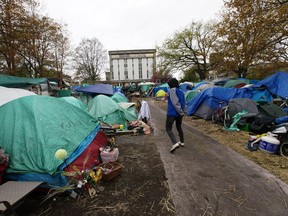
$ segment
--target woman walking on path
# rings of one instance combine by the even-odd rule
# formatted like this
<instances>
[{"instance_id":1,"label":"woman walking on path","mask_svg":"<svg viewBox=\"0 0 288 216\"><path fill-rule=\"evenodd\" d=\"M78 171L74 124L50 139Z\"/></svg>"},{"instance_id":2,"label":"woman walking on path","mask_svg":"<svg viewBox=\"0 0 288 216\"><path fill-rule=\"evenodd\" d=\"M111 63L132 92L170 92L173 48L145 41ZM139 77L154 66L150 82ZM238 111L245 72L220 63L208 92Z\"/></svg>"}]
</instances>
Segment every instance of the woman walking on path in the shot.
<instances>
[{"instance_id":1,"label":"woman walking on path","mask_svg":"<svg viewBox=\"0 0 288 216\"><path fill-rule=\"evenodd\" d=\"M173 145L170 151L172 154L177 148L181 147L179 146L184 147L184 136L182 128L182 119L183 117L186 113L186 106L184 93L182 91L179 87L179 83L177 79L175 78L171 78L168 82L168 84L170 88L170 90L168 94L168 105L166 123L166 131ZM180 138L180 142L177 142L173 132L172 127L174 122L176 122L176 128L178 132Z\"/></svg>"}]
</instances>

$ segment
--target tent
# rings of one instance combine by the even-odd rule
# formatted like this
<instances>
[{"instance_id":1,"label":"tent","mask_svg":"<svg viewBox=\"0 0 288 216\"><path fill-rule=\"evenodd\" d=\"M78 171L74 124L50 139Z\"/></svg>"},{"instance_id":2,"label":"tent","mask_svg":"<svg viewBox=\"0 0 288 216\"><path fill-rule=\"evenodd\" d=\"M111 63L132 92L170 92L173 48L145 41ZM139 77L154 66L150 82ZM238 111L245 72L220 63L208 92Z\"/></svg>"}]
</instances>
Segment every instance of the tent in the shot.
<instances>
[{"instance_id":1,"label":"tent","mask_svg":"<svg viewBox=\"0 0 288 216\"><path fill-rule=\"evenodd\" d=\"M222 87L229 88L239 88L245 86L245 85L250 83L249 80L241 78L237 79L232 79L226 82L226 84Z\"/></svg>"},{"instance_id":2,"label":"tent","mask_svg":"<svg viewBox=\"0 0 288 216\"><path fill-rule=\"evenodd\" d=\"M158 97L163 97L167 94L166 93L164 90L161 90L157 91L157 92L155 96Z\"/></svg>"},{"instance_id":3,"label":"tent","mask_svg":"<svg viewBox=\"0 0 288 216\"><path fill-rule=\"evenodd\" d=\"M123 94L119 93L114 93L112 97L111 95L111 99L112 99L117 103L124 102L128 102L128 101L127 97Z\"/></svg>"},{"instance_id":4,"label":"tent","mask_svg":"<svg viewBox=\"0 0 288 216\"><path fill-rule=\"evenodd\" d=\"M184 96L185 94L185 98L186 102L187 103L198 94L201 92L198 90L191 90L187 92L185 92Z\"/></svg>"},{"instance_id":5,"label":"tent","mask_svg":"<svg viewBox=\"0 0 288 216\"><path fill-rule=\"evenodd\" d=\"M288 90L287 86L288 80L288 73L286 72L277 72L270 76L258 82L258 83L253 86L256 87L264 87L270 92L277 96L277 97L288 98Z\"/></svg>"},{"instance_id":6,"label":"tent","mask_svg":"<svg viewBox=\"0 0 288 216\"><path fill-rule=\"evenodd\" d=\"M180 88L184 93L188 91L193 89L194 85L193 83L189 82L185 82L180 84Z\"/></svg>"},{"instance_id":7,"label":"tent","mask_svg":"<svg viewBox=\"0 0 288 216\"><path fill-rule=\"evenodd\" d=\"M88 113L95 117L98 120L106 123L111 125L114 124L120 124L124 125L125 129L127 128L126 126L126 122L128 121L132 121L137 120L137 116L133 116L124 109L117 103L114 100L107 96L103 95L98 95L91 100L88 105Z\"/></svg>"},{"instance_id":8,"label":"tent","mask_svg":"<svg viewBox=\"0 0 288 216\"><path fill-rule=\"evenodd\" d=\"M67 185L67 178L61 175L61 171L69 164L77 161L89 146L96 142L98 146L103 145L107 141L105 137L101 141L95 140L100 129L100 125L98 121L86 112L64 101L57 98L45 96L32 95L16 99L5 104L0 107L0 122L1 126L0 135L0 140L1 146L10 157L10 163L5 175L7 179L27 181L46 181L48 185L57 187ZM55 152L59 149L65 149L68 154L67 158L64 162L55 158ZM81 168L85 169L85 164L83 158L77 163L82 164ZM95 158L99 155L99 148L94 152ZM95 160L93 165L98 165Z\"/></svg>"},{"instance_id":9,"label":"tent","mask_svg":"<svg viewBox=\"0 0 288 216\"><path fill-rule=\"evenodd\" d=\"M87 106L88 105L86 105L80 100L72 96L68 97L62 97L58 99L61 100L62 100L67 102L83 110L86 110Z\"/></svg>"},{"instance_id":10,"label":"tent","mask_svg":"<svg viewBox=\"0 0 288 216\"><path fill-rule=\"evenodd\" d=\"M156 83L148 82L142 82L137 85L139 86L141 91L144 92L148 92L155 84Z\"/></svg>"},{"instance_id":11,"label":"tent","mask_svg":"<svg viewBox=\"0 0 288 216\"><path fill-rule=\"evenodd\" d=\"M15 88L11 88L1 87L0 85L0 106L13 100L23 97L32 95L36 95L36 94L30 91L22 89Z\"/></svg>"},{"instance_id":12,"label":"tent","mask_svg":"<svg viewBox=\"0 0 288 216\"><path fill-rule=\"evenodd\" d=\"M164 90L162 91L168 92L169 88L169 87L168 83L164 83L166 84L163 84L154 88L153 90L153 94L156 95L156 93L160 90Z\"/></svg>"},{"instance_id":13,"label":"tent","mask_svg":"<svg viewBox=\"0 0 288 216\"><path fill-rule=\"evenodd\" d=\"M250 90L245 88L241 89L228 88L218 87L214 87L212 88L208 88L201 92L197 95L191 100L187 103L187 115L194 115L204 119L207 120L211 119L212 114L214 109L216 109L222 101L228 103L229 100L233 98L251 98L252 94Z\"/></svg>"},{"instance_id":14,"label":"tent","mask_svg":"<svg viewBox=\"0 0 288 216\"><path fill-rule=\"evenodd\" d=\"M92 96L93 97L97 95L101 94L109 96L112 96L113 94L113 86L109 84L104 84L100 83L100 84L91 85L83 87L77 88L76 87L75 91L84 93Z\"/></svg>"}]
</instances>

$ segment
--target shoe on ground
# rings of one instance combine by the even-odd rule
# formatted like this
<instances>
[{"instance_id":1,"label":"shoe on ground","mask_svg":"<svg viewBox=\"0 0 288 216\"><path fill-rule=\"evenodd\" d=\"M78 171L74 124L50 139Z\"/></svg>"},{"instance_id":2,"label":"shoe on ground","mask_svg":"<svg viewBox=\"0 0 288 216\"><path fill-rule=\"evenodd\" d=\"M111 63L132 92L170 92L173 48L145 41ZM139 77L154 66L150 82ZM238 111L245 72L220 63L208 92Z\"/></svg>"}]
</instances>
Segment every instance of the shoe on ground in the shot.
<instances>
[{"instance_id":1,"label":"shoe on ground","mask_svg":"<svg viewBox=\"0 0 288 216\"><path fill-rule=\"evenodd\" d=\"M179 140L178 144L182 147L186 146L185 145L184 142L180 142Z\"/></svg>"},{"instance_id":2,"label":"shoe on ground","mask_svg":"<svg viewBox=\"0 0 288 216\"><path fill-rule=\"evenodd\" d=\"M173 145L170 151L170 153L173 153L176 149L180 147L180 145L181 144L177 143Z\"/></svg>"}]
</instances>

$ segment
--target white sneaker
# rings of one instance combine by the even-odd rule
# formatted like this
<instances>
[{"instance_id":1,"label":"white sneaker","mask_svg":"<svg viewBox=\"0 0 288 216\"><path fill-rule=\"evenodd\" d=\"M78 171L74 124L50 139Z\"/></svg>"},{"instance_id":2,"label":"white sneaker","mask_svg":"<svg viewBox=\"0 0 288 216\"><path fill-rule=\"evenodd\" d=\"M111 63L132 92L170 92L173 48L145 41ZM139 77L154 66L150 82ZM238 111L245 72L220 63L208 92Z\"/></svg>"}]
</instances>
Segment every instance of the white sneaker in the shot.
<instances>
[{"instance_id":1,"label":"white sneaker","mask_svg":"<svg viewBox=\"0 0 288 216\"><path fill-rule=\"evenodd\" d=\"M180 147L180 145L181 144L177 143L173 145L170 151L170 153L173 153L176 149Z\"/></svg>"},{"instance_id":2,"label":"white sneaker","mask_svg":"<svg viewBox=\"0 0 288 216\"><path fill-rule=\"evenodd\" d=\"M179 140L178 144L182 147L186 146L185 145L184 142L180 142Z\"/></svg>"}]
</instances>

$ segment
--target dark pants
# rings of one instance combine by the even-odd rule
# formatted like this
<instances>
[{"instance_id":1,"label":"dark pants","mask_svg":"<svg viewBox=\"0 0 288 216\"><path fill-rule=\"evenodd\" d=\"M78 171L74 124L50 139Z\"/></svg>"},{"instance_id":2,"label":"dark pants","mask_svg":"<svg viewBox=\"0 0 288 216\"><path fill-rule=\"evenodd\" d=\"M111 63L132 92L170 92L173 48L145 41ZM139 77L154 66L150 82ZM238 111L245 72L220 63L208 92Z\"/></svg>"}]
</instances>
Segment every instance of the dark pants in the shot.
<instances>
[{"instance_id":1,"label":"dark pants","mask_svg":"<svg viewBox=\"0 0 288 216\"><path fill-rule=\"evenodd\" d=\"M174 121L176 121L176 128L178 132L180 138L180 142L184 143L184 136L182 128L182 116L178 117L167 116L166 121L166 131L170 139L173 144L177 143L176 139L173 133L172 128Z\"/></svg>"}]
</instances>

